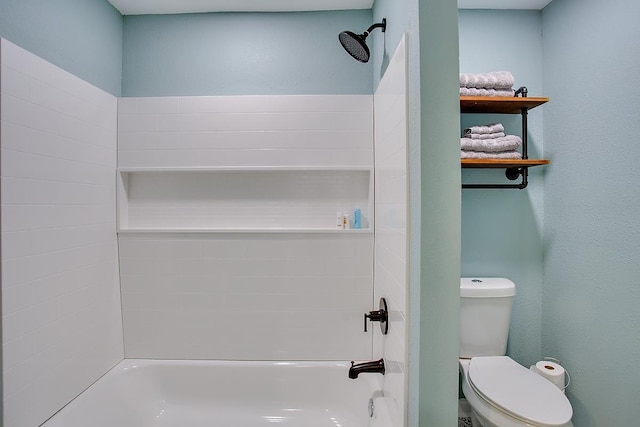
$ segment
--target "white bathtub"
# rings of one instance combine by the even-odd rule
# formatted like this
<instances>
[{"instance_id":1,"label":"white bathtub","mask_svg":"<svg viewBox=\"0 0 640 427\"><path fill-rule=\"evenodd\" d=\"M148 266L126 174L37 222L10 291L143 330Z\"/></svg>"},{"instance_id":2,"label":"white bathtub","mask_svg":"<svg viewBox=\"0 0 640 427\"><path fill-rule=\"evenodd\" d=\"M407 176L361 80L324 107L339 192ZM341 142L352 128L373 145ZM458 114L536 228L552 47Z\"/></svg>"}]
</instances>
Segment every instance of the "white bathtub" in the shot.
<instances>
[{"instance_id":1,"label":"white bathtub","mask_svg":"<svg viewBox=\"0 0 640 427\"><path fill-rule=\"evenodd\" d=\"M349 362L261 362L217 361L174 361L125 359L79 396L45 423L41 427L246 427L274 425L309 427L391 427L380 389L381 378L380 374L361 374L357 380L347 378ZM369 417L369 399L373 399L374 415Z\"/></svg>"}]
</instances>

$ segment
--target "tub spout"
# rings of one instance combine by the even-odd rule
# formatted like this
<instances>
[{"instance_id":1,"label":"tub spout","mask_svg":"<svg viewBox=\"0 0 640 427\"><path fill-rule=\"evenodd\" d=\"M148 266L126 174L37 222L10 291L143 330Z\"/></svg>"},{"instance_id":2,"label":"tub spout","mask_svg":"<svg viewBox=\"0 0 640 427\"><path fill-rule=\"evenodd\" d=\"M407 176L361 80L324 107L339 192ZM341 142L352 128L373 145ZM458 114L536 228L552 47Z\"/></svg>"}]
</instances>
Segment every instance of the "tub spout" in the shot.
<instances>
[{"instance_id":1,"label":"tub spout","mask_svg":"<svg viewBox=\"0 0 640 427\"><path fill-rule=\"evenodd\" d=\"M385 368L384 361L382 358L376 361L372 361L355 364L352 360L348 375L350 379L357 379L360 373L379 373L383 375L385 374Z\"/></svg>"}]
</instances>

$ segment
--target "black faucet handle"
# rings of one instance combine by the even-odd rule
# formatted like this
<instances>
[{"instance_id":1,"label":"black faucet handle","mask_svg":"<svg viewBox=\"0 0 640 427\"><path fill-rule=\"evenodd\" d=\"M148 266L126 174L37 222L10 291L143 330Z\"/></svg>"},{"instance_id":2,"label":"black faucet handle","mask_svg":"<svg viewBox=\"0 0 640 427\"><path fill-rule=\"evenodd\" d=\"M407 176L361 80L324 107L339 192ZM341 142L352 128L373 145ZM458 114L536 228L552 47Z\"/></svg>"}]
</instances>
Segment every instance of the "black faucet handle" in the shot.
<instances>
[{"instance_id":1,"label":"black faucet handle","mask_svg":"<svg viewBox=\"0 0 640 427\"><path fill-rule=\"evenodd\" d=\"M374 310L364 314L364 332L367 332L367 320L380 322L381 329L382 333L386 335L388 331L388 313L387 304L385 298L380 298L379 310Z\"/></svg>"}]
</instances>

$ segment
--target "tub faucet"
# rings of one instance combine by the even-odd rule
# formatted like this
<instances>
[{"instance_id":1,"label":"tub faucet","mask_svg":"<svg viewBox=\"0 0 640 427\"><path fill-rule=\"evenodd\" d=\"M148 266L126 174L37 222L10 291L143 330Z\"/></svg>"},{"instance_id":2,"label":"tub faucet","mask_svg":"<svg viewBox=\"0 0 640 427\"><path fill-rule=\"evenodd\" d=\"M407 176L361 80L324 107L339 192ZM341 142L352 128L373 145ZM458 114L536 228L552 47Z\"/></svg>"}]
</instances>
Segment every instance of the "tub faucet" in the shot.
<instances>
[{"instance_id":1,"label":"tub faucet","mask_svg":"<svg viewBox=\"0 0 640 427\"><path fill-rule=\"evenodd\" d=\"M352 360L348 375L350 379L357 379L360 373L379 373L383 375L385 374L385 367L383 358L376 361L372 361L355 364Z\"/></svg>"}]
</instances>

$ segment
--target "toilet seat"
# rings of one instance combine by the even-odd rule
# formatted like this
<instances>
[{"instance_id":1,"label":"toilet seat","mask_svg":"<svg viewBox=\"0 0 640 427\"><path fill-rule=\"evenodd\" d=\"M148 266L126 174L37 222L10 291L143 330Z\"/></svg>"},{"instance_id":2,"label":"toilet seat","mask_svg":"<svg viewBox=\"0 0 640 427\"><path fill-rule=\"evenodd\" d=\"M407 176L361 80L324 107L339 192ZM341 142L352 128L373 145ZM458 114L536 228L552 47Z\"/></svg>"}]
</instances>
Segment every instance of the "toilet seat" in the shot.
<instances>
[{"instance_id":1,"label":"toilet seat","mask_svg":"<svg viewBox=\"0 0 640 427\"><path fill-rule=\"evenodd\" d=\"M542 427L563 426L571 420L572 414L572 407L565 395L554 385L549 381L519 364L507 356L473 357L468 366L468 383L478 396L490 405L514 418L529 424Z\"/></svg>"}]
</instances>

